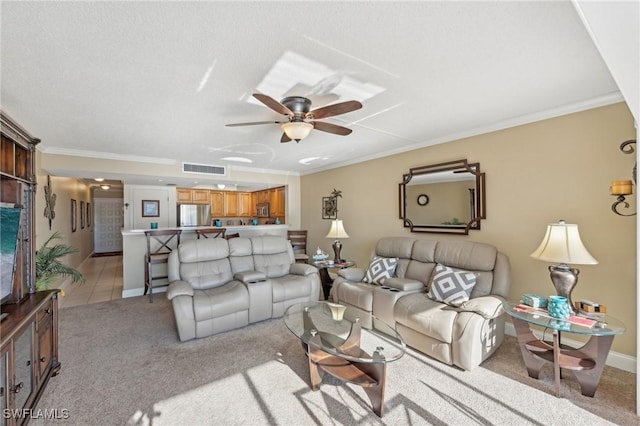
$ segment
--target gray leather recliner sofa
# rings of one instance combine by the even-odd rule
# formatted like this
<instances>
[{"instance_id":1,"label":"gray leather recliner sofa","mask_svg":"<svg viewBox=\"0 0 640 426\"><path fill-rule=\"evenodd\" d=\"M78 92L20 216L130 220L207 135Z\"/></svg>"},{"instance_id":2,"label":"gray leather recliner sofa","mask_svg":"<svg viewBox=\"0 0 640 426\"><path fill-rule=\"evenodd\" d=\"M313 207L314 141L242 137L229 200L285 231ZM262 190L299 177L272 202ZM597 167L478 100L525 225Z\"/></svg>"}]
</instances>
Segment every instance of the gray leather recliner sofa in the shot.
<instances>
[{"instance_id":1,"label":"gray leather recliner sofa","mask_svg":"<svg viewBox=\"0 0 640 426\"><path fill-rule=\"evenodd\" d=\"M398 258L394 275L378 284L363 282L367 269L351 268L340 270L332 286L331 297L334 302L355 306L372 314L393 327L402 335L408 345L442 362L469 370L473 369L493 354L503 341L505 318L501 303L508 298L510 283L510 267L508 258L493 246L477 242L445 240L423 240L406 237L390 237L379 239L371 257ZM468 300L457 307L430 299L427 295L437 264L450 267L457 271L472 273L476 281Z\"/></svg>"},{"instance_id":2,"label":"gray leather recliner sofa","mask_svg":"<svg viewBox=\"0 0 640 426\"><path fill-rule=\"evenodd\" d=\"M246 326L251 323L282 316L287 307L296 303L319 300L320 282L318 270L311 265L296 263L291 245L285 238L272 236L227 239L198 239L184 242L169 255L168 274L170 282L166 295L172 302L179 338L183 341L199 338Z\"/></svg>"}]
</instances>

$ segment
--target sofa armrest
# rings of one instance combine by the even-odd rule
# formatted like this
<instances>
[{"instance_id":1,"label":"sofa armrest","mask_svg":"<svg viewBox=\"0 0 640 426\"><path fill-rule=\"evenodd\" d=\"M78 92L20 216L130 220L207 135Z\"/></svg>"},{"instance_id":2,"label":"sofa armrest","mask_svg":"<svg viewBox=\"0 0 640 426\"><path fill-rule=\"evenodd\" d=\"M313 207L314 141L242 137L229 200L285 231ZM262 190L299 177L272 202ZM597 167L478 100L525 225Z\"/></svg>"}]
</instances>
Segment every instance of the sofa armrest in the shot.
<instances>
[{"instance_id":1,"label":"sofa armrest","mask_svg":"<svg viewBox=\"0 0 640 426\"><path fill-rule=\"evenodd\" d=\"M234 279L238 280L245 284L255 283L260 282L266 281L267 278L265 273L257 271L246 271L242 272L234 273Z\"/></svg>"},{"instance_id":2,"label":"sofa armrest","mask_svg":"<svg viewBox=\"0 0 640 426\"><path fill-rule=\"evenodd\" d=\"M503 314L504 311L502 307L504 301L503 297L492 295L490 296L485 296L473 298L461 304L457 309L460 311L477 313L486 319L496 318Z\"/></svg>"},{"instance_id":3,"label":"sofa armrest","mask_svg":"<svg viewBox=\"0 0 640 426\"><path fill-rule=\"evenodd\" d=\"M361 268L344 268L346 269L341 269L337 272L338 276L339 276L349 281L356 282L362 282L366 274L365 270Z\"/></svg>"},{"instance_id":4,"label":"sofa armrest","mask_svg":"<svg viewBox=\"0 0 640 426\"><path fill-rule=\"evenodd\" d=\"M180 280L181 281L175 281L171 282L167 290L166 294L168 299L171 300L176 297L184 295L188 296L193 297L194 293L192 286L188 283Z\"/></svg>"},{"instance_id":5,"label":"sofa armrest","mask_svg":"<svg viewBox=\"0 0 640 426\"><path fill-rule=\"evenodd\" d=\"M420 290L424 287L424 283L416 280L403 278L392 277L383 281L382 285L393 288L403 291L413 291Z\"/></svg>"},{"instance_id":6,"label":"sofa armrest","mask_svg":"<svg viewBox=\"0 0 640 426\"><path fill-rule=\"evenodd\" d=\"M290 268L290 274L304 276L313 274L318 272L317 268L309 264L299 263L293 263Z\"/></svg>"}]
</instances>

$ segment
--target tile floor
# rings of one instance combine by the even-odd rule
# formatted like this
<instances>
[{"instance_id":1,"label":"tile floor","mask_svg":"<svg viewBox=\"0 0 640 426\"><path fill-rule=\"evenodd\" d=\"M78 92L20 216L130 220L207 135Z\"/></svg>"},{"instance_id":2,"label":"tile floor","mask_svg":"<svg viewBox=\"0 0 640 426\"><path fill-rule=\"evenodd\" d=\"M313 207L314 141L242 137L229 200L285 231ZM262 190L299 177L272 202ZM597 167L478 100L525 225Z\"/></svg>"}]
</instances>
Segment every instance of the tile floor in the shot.
<instances>
[{"instance_id":1,"label":"tile floor","mask_svg":"<svg viewBox=\"0 0 640 426\"><path fill-rule=\"evenodd\" d=\"M122 255L117 256L88 257L77 269L84 274L86 278L86 282L82 284L76 283L67 285L65 289L65 296L59 299L59 307L62 309L69 307L107 301L122 298L123 282L122 259Z\"/></svg>"}]
</instances>

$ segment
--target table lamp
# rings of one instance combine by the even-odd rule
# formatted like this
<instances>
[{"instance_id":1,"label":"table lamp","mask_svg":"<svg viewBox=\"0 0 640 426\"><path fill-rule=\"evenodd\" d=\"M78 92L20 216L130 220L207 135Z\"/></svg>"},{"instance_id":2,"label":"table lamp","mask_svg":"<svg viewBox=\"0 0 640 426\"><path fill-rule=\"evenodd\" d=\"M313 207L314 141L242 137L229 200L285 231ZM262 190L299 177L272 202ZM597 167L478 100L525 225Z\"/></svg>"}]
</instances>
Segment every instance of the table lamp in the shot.
<instances>
[{"instance_id":1,"label":"table lamp","mask_svg":"<svg viewBox=\"0 0 640 426\"><path fill-rule=\"evenodd\" d=\"M342 245L338 238L349 238L343 226L342 220L336 219L332 221L331 227L329 232L326 236L326 238L333 238L334 242L332 246L334 251L334 263L340 263L341 261L340 253Z\"/></svg>"},{"instance_id":2,"label":"table lamp","mask_svg":"<svg viewBox=\"0 0 640 426\"><path fill-rule=\"evenodd\" d=\"M580 271L576 268L569 267L568 264L578 264L585 265L599 263L596 259L592 257L583 244L580 237L577 224L567 224L564 220L560 220L558 224L549 224L545 235L539 246L530 256L539 260L548 262L559 263L557 266L549 266L550 276L554 286L558 295L566 297L569 303L571 311L574 315L576 311L571 298L571 294L578 281L578 275Z\"/></svg>"}]
</instances>

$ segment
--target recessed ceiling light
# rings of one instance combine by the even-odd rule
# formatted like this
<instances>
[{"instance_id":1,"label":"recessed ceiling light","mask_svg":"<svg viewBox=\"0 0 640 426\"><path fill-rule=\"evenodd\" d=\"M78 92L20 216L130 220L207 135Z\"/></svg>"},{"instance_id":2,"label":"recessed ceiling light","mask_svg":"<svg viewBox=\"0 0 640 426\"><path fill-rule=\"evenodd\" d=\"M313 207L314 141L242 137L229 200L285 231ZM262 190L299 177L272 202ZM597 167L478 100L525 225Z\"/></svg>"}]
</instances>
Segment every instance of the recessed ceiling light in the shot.
<instances>
[{"instance_id":1,"label":"recessed ceiling light","mask_svg":"<svg viewBox=\"0 0 640 426\"><path fill-rule=\"evenodd\" d=\"M99 186L102 187L100 188L104 190L108 190L110 189L110 185L106 185L107 184Z\"/></svg>"},{"instance_id":2,"label":"recessed ceiling light","mask_svg":"<svg viewBox=\"0 0 640 426\"><path fill-rule=\"evenodd\" d=\"M94 178L95 181L100 182L104 181L104 178Z\"/></svg>"},{"instance_id":3,"label":"recessed ceiling light","mask_svg":"<svg viewBox=\"0 0 640 426\"><path fill-rule=\"evenodd\" d=\"M221 159L223 160L236 162L247 163L251 163L254 162L250 159L243 157L225 157Z\"/></svg>"}]
</instances>

